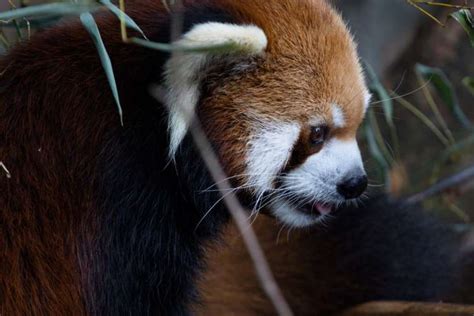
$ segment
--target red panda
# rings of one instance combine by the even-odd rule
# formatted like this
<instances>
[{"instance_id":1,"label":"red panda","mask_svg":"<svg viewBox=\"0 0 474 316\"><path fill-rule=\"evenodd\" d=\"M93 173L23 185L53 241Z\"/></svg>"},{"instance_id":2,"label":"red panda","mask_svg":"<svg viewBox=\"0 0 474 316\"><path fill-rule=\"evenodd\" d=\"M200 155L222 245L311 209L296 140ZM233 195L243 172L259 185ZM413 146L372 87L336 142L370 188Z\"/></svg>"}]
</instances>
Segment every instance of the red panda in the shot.
<instances>
[{"instance_id":1,"label":"red panda","mask_svg":"<svg viewBox=\"0 0 474 316\"><path fill-rule=\"evenodd\" d=\"M349 207L339 210L325 224L302 230L286 230L272 218L259 216L253 224L277 282L295 315L339 315L344 310L366 302L381 301L414 301L474 304L474 233L463 232L438 220L419 207L384 197L374 197L364 203L363 207ZM206 252L207 267L197 284L203 300L194 306L194 312L198 315L275 315L275 310L262 290L245 246L239 233L233 225L228 225L222 240L209 246L210 250Z\"/></svg>"},{"instance_id":2,"label":"red panda","mask_svg":"<svg viewBox=\"0 0 474 316\"><path fill-rule=\"evenodd\" d=\"M213 183L188 132L190 123L182 110L196 113L222 164L245 205L255 212L265 210L289 227L304 227L324 221L337 206L360 196L368 184L355 136L370 100L353 41L339 15L324 0L284 0L248 1L224 0L188 1L183 5L184 34L174 44L191 48L231 43L234 49L225 52L169 53L155 51L122 42L118 18L109 12L97 11L95 18L112 61L123 110L123 128L117 115L113 97L92 40L78 21L67 21L41 32L11 50L0 62L0 159L8 177L2 176L0 183L0 312L5 315L135 315L178 315L190 313L189 307L198 297L195 281L203 267L204 244L217 238L229 216L223 206L214 207L220 196L212 187ZM127 12L152 41L169 42L171 18L160 0L127 1ZM150 95L150 88L160 84L165 96L159 102Z\"/></svg>"}]
</instances>

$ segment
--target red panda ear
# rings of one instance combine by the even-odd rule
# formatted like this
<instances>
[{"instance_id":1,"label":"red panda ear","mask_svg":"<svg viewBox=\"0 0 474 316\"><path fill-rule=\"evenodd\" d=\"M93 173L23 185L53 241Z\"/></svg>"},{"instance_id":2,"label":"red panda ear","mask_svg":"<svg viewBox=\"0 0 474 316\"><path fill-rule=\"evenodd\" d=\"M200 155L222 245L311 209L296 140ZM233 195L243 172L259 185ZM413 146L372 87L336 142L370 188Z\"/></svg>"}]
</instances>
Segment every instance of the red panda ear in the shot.
<instances>
[{"instance_id":1,"label":"red panda ear","mask_svg":"<svg viewBox=\"0 0 474 316\"><path fill-rule=\"evenodd\" d=\"M169 119L168 124L170 139L169 156L173 158L188 129L189 121L199 100L200 94L199 90L200 78L199 73L205 70L211 59L220 58L227 59L237 56L254 56L263 54L267 45L267 37L261 29L252 25L240 25L212 22L196 25L173 44L178 48L171 56L165 66L165 84L166 88L165 101L169 111Z\"/></svg>"},{"instance_id":2,"label":"red panda ear","mask_svg":"<svg viewBox=\"0 0 474 316\"><path fill-rule=\"evenodd\" d=\"M373 97L371 93L369 91L365 91L364 96L364 114L366 113L371 103L372 97Z\"/></svg>"}]
</instances>

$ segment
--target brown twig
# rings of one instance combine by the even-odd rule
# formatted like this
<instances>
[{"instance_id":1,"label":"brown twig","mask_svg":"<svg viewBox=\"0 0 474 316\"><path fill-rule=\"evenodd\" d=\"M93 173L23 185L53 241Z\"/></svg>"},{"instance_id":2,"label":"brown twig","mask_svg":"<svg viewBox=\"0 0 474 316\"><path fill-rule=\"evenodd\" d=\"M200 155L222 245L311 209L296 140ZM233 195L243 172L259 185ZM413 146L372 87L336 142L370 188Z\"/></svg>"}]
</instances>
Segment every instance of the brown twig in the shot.
<instances>
[{"instance_id":1,"label":"brown twig","mask_svg":"<svg viewBox=\"0 0 474 316\"><path fill-rule=\"evenodd\" d=\"M474 306L439 303L413 302L404 302L398 301L386 302L380 301L382 302L370 302L352 308L339 315L342 316L380 316L384 315L389 316L417 315L422 316L444 316L449 315L470 316L474 315Z\"/></svg>"},{"instance_id":2,"label":"brown twig","mask_svg":"<svg viewBox=\"0 0 474 316\"><path fill-rule=\"evenodd\" d=\"M291 310L275 280L255 233L248 218L249 212L245 210L238 200L237 196L232 191L232 187L206 135L196 115L183 109L182 112L188 119L191 123L189 129L197 148L207 167L219 191L222 195L222 199L236 224L239 231L242 236L247 249L253 262L257 275L262 287L274 306L278 314L288 316L293 315ZM160 88L152 90L152 95L159 101L164 100ZM190 115L193 118L189 119Z\"/></svg>"},{"instance_id":3,"label":"brown twig","mask_svg":"<svg viewBox=\"0 0 474 316\"><path fill-rule=\"evenodd\" d=\"M466 1L466 5L459 5L453 4L434 1L414 0L405 0L406 2L414 7L434 21L441 26L445 26L446 25L442 22L432 14L422 7L420 6L421 4L434 7L439 7L455 9L463 9L472 10L474 7L470 6L468 6Z\"/></svg>"},{"instance_id":4,"label":"brown twig","mask_svg":"<svg viewBox=\"0 0 474 316\"><path fill-rule=\"evenodd\" d=\"M224 172L215 153L214 153L210 144L199 122L196 119L190 128L194 141L198 148L204 161L215 182L217 187L223 196L223 200L237 225L252 260L262 287L272 302L279 315L293 315L291 310L282 293L273 275L254 231L248 218L248 211L245 211L233 192L227 176ZM229 194L224 194L224 192L232 192Z\"/></svg>"},{"instance_id":5,"label":"brown twig","mask_svg":"<svg viewBox=\"0 0 474 316\"><path fill-rule=\"evenodd\" d=\"M182 107L181 111L190 124L190 132L193 138L195 144L222 196L223 201L231 215L241 235L254 265L257 276L264 291L267 295L274 307L278 315L291 316L293 314L278 285L273 275L270 267L248 218L249 211L244 210L237 197L232 191L232 187L204 131L197 117L194 113L190 113ZM182 11L183 5L181 0L176 0L172 3L168 3L164 0L171 14L171 37L172 41L177 39L182 35L183 20ZM159 89L155 89L152 93L158 100L162 100Z\"/></svg>"},{"instance_id":6,"label":"brown twig","mask_svg":"<svg viewBox=\"0 0 474 316\"><path fill-rule=\"evenodd\" d=\"M473 165L465 169L438 182L432 186L425 190L419 193L413 195L405 199L406 202L411 204L420 202L436 195L463 184L474 180L474 165Z\"/></svg>"}]
</instances>

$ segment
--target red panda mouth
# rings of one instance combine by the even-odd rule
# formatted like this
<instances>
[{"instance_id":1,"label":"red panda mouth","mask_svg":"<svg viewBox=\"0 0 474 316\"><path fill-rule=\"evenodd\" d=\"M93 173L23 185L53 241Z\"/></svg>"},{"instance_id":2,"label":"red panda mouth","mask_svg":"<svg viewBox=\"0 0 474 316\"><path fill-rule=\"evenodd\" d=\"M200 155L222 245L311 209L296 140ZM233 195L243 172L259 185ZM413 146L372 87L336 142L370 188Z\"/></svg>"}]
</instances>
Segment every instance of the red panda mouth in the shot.
<instances>
[{"instance_id":1,"label":"red panda mouth","mask_svg":"<svg viewBox=\"0 0 474 316\"><path fill-rule=\"evenodd\" d=\"M300 208L298 208L298 210L303 212L304 213L312 215L326 215L330 214L333 210L334 209L334 205L326 203L318 202L312 202L304 205Z\"/></svg>"}]
</instances>

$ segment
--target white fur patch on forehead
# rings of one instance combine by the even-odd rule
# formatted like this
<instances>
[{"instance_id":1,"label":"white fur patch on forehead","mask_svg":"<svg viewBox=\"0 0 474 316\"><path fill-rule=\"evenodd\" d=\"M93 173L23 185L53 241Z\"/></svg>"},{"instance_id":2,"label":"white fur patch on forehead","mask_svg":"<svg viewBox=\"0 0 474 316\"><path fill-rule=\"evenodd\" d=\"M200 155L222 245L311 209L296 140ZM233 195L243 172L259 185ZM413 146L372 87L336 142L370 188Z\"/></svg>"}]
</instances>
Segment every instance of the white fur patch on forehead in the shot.
<instances>
[{"instance_id":1,"label":"white fur patch on forehead","mask_svg":"<svg viewBox=\"0 0 474 316\"><path fill-rule=\"evenodd\" d=\"M338 128L342 128L344 127L346 123L344 114L340 106L336 104L333 104L331 107L332 115L332 119L334 127Z\"/></svg>"},{"instance_id":2,"label":"white fur patch on forehead","mask_svg":"<svg viewBox=\"0 0 474 316\"><path fill-rule=\"evenodd\" d=\"M194 114L195 109L200 97L199 85L201 77L199 73L203 72L212 58L229 58L242 55L255 56L263 53L267 45L267 38L261 29L252 25L241 25L211 22L196 25L180 39L172 44L179 49L173 53L165 66L165 84L167 91L164 99L169 112L169 120L168 125L170 136L169 156L173 158L188 129L190 120Z\"/></svg>"},{"instance_id":3,"label":"white fur patch on forehead","mask_svg":"<svg viewBox=\"0 0 474 316\"><path fill-rule=\"evenodd\" d=\"M278 173L286 164L291 155L292 150L294 145L298 139L300 132L300 125L296 123L273 122L256 131L249 143L249 147L247 152L246 159L248 177L247 184L257 193L261 193L271 189L274 178Z\"/></svg>"}]
</instances>

